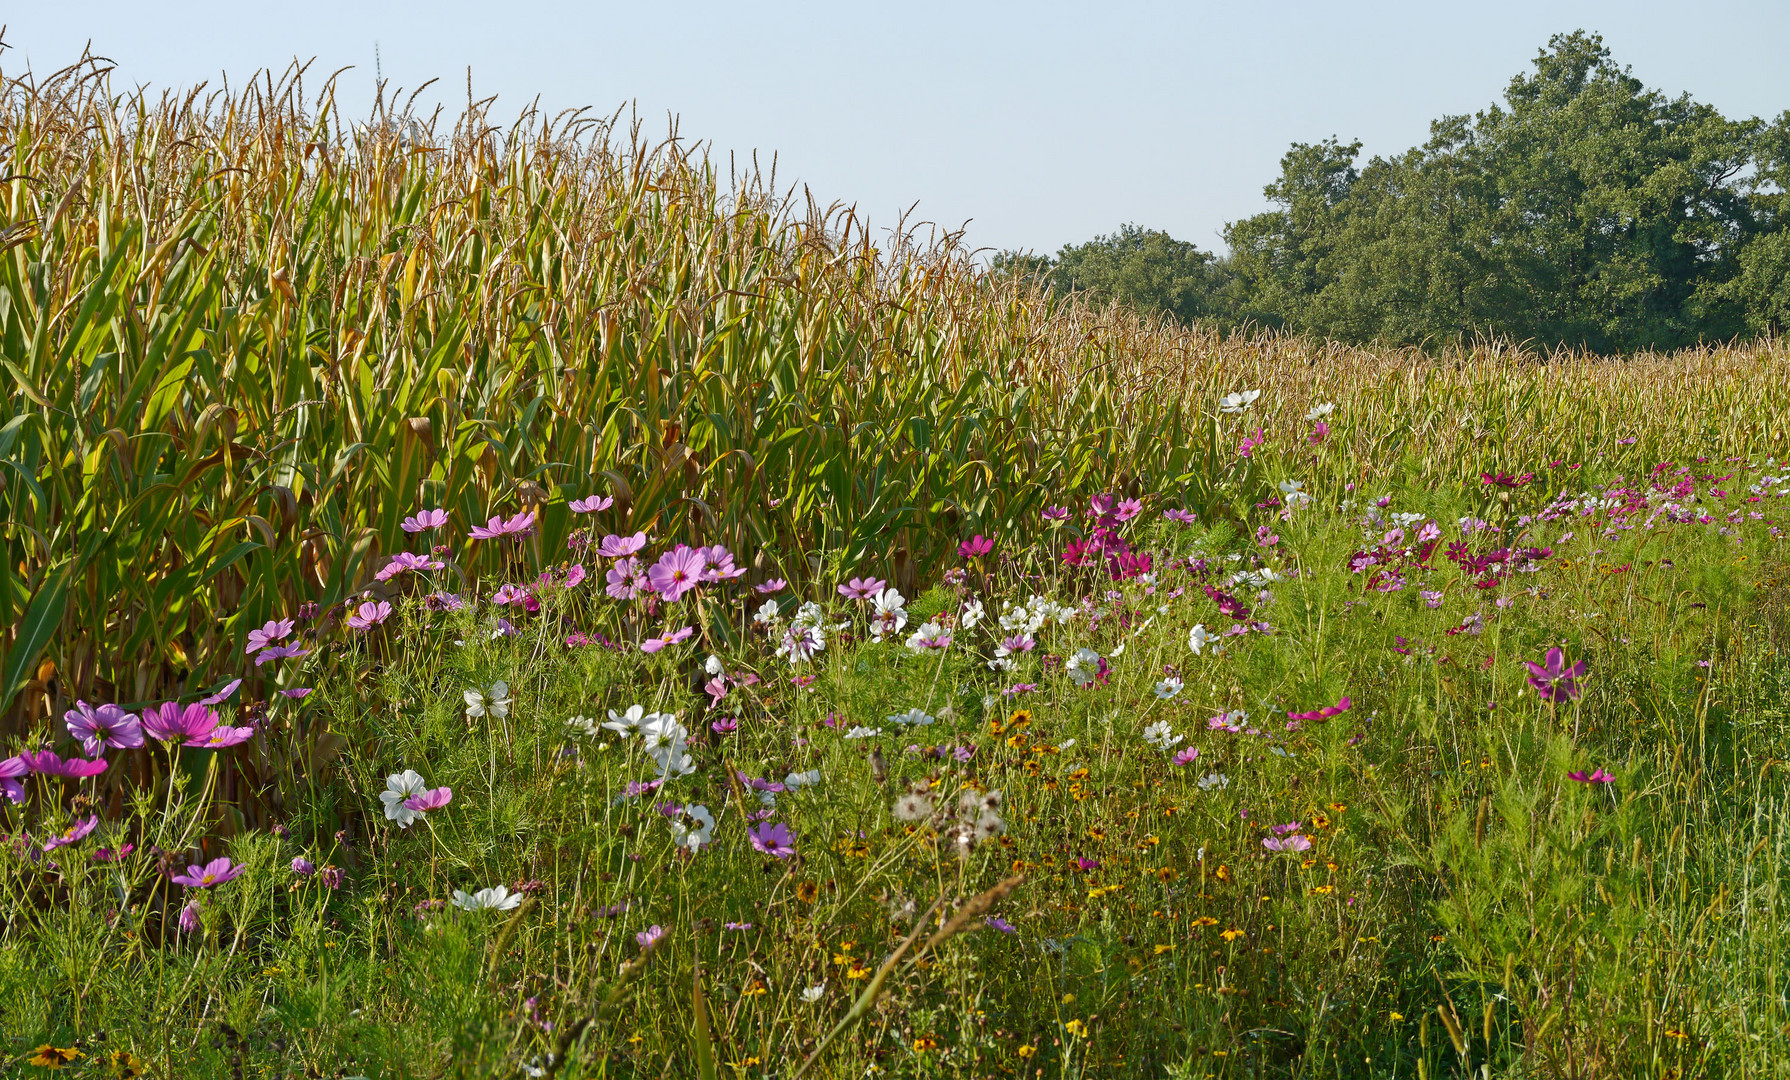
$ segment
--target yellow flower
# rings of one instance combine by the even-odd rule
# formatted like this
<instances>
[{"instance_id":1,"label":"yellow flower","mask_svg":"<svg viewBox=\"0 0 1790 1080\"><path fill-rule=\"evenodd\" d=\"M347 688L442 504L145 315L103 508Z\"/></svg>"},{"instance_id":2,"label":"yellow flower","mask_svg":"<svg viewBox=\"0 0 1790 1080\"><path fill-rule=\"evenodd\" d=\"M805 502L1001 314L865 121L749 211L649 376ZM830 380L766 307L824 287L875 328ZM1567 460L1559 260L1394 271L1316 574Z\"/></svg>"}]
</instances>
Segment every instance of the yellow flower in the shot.
<instances>
[{"instance_id":1,"label":"yellow flower","mask_svg":"<svg viewBox=\"0 0 1790 1080\"><path fill-rule=\"evenodd\" d=\"M1200 927L1216 925L1218 921L1214 918L1209 916L1202 916L1192 921L1192 926Z\"/></svg>"},{"instance_id":2,"label":"yellow flower","mask_svg":"<svg viewBox=\"0 0 1790 1080\"><path fill-rule=\"evenodd\" d=\"M1405 1017L1400 1013L1395 1011L1390 1013L1390 1019L1394 1022L1404 1021Z\"/></svg>"},{"instance_id":3,"label":"yellow flower","mask_svg":"<svg viewBox=\"0 0 1790 1080\"><path fill-rule=\"evenodd\" d=\"M1076 1037L1085 1038L1087 1034L1087 1030L1084 1023L1078 1019L1074 1019L1065 1023L1064 1027L1068 1033Z\"/></svg>"},{"instance_id":4,"label":"yellow flower","mask_svg":"<svg viewBox=\"0 0 1790 1080\"><path fill-rule=\"evenodd\" d=\"M1175 944L1159 944L1154 947L1154 954L1158 955L1175 950Z\"/></svg>"},{"instance_id":5,"label":"yellow flower","mask_svg":"<svg viewBox=\"0 0 1790 1080\"><path fill-rule=\"evenodd\" d=\"M58 1048L46 1043L38 1047L28 1059L27 1063L38 1067L59 1069L86 1055L77 1049L71 1048Z\"/></svg>"},{"instance_id":6,"label":"yellow flower","mask_svg":"<svg viewBox=\"0 0 1790 1080\"><path fill-rule=\"evenodd\" d=\"M1075 1002L1076 998L1073 993L1064 993L1062 1000L1062 1004L1071 1004Z\"/></svg>"},{"instance_id":7,"label":"yellow flower","mask_svg":"<svg viewBox=\"0 0 1790 1080\"><path fill-rule=\"evenodd\" d=\"M813 903L817 899L819 890L817 884L811 881L803 881L796 886L795 893L796 898L804 903Z\"/></svg>"},{"instance_id":8,"label":"yellow flower","mask_svg":"<svg viewBox=\"0 0 1790 1080\"><path fill-rule=\"evenodd\" d=\"M1018 1056L1022 1059L1028 1059L1035 1055L1037 1048L1032 1045L1023 1045L1017 1050Z\"/></svg>"},{"instance_id":9,"label":"yellow flower","mask_svg":"<svg viewBox=\"0 0 1790 1080\"><path fill-rule=\"evenodd\" d=\"M147 1075L147 1065L127 1050L117 1050L105 1056L104 1060L120 1080L136 1080Z\"/></svg>"},{"instance_id":10,"label":"yellow flower","mask_svg":"<svg viewBox=\"0 0 1790 1080\"><path fill-rule=\"evenodd\" d=\"M1245 932L1235 928L1231 928L1221 933L1221 937L1228 942L1245 935Z\"/></svg>"},{"instance_id":11,"label":"yellow flower","mask_svg":"<svg viewBox=\"0 0 1790 1080\"><path fill-rule=\"evenodd\" d=\"M924 1051L936 1048L936 1042L933 1038L923 1036L915 1039L913 1045L914 1051Z\"/></svg>"}]
</instances>

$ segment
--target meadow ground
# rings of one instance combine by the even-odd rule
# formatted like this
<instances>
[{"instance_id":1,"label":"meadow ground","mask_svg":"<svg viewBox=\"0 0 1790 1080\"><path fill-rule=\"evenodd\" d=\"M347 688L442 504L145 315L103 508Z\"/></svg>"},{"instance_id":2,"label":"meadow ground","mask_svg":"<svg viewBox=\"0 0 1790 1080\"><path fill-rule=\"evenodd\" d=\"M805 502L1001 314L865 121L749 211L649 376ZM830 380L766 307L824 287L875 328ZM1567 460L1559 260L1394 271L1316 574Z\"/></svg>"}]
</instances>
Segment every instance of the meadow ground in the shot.
<instances>
[{"instance_id":1,"label":"meadow ground","mask_svg":"<svg viewBox=\"0 0 1790 1080\"><path fill-rule=\"evenodd\" d=\"M14 391L0 407L5 845L0 850L0 1054L20 1075L149 1076L1779 1077L1790 1071L1784 880L1790 852L1783 553L1790 354L1773 342L1619 359L1484 346L1425 354L1193 331L987 277L952 240L872 242L847 213L792 207L749 180L727 188L699 156L576 119L492 128L478 104L440 135L389 110L344 127L326 90L307 108L297 75L209 100L117 97L91 65L5 85L0 340Z\"/></svg>"}]
</instances>

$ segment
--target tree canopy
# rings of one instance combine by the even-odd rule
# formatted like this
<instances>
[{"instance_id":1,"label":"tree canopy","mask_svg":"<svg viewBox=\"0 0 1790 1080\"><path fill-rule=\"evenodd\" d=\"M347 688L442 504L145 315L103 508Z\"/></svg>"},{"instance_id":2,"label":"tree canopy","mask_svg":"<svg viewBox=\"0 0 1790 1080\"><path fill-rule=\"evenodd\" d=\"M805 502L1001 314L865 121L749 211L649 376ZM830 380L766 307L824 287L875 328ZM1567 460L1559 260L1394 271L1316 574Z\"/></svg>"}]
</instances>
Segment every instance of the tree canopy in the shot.
<instances>
[{"instance_id":1,"label":"tree canopy","mask_svg":"<svg viewBox=\"0 0 1790 1080\"><path fill-rule=\"evenodd\" d=\"M1526 73L1511 79L1501 102L1473 116L1447 116L1432 122L1428 141L1397 156L1360 163L1361 143L1332 139L1293 145L1265 193L1275 208L1226 226L1229 255L1220 259L1163 233L1127 225L1118 234L1063 248L1054 259L1004 255L999 266L1045 274L1053 287L1170 313L1186 321L1261 322L1350 341L1441 342L1487 335L1610 352L1667 347L1786 329L1790 315L1790 110L1773 121L1725 119L1714 107L1649 89L1613 58L1599 36L1580 32L1555 36Z\"/></svg>"}]
</instances>

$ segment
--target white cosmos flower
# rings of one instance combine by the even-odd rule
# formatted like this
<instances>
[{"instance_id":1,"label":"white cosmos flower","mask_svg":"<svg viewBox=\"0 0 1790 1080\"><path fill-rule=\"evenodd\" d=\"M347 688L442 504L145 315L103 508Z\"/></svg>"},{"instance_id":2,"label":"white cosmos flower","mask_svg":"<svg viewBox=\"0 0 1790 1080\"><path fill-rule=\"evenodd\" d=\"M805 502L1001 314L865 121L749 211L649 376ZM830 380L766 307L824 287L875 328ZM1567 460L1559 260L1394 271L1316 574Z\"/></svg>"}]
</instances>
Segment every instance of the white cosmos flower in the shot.
<instances>
[{"instance_id":1,"label":"white cosmos flower","mask_svg":"<svg viewBox=\"0 0 1790 1080\"><path fill-rule=\"evenodd\" d=\"M387 790L379 794L386 818L397 823L400 828L408 828L414 821L423 817L422 813L403 806L404 801L428 790L423 777L413 770L387 776Z\"/></svg>"},{"instance_id":2,"label":"white cosmos flower","mask_svg":"<svg viewBox=\"0 0 1790 1080\"><path fill-rule=\"evenodd\" d=\"M708 807L701 805L684 806L681 817L672 820L671 827L674 844L695 853L704 845L710 842L716 822ZM686 816L694 820L694 824L688 824L682 819Z\"/></svg>"},{"instance_id":3,"label":"white cosmos flower","mask_svg":"<svg viewBox=\"0 0 1790 1080\"><path fill-rule=\"evenodd\" d=\"M859 725L853 727L843 738L847 740L855 740L878 737L882 734L882 728L871 728Z\"/></svg>"},{"instance_id":4,"label":"white cosmos flower","mask_svg":"<svg viewBox=\"0 0 1790 1080\"><path fill-rule=\"evenodd\" d=\"M453 894L453 902L455 906L467 911L490 910L508 911L520 906L524 898L520 893L510 893L506 886L501 885L479 890L471 894L456 889Z\"/></svg>"},{"instance_id":5,"label":"white cosmos flower","mask_svg":"<svg viewBox=\"0 0 1790 1080\"><path fill-rule=\"evenodd\" d=\"M1075 682L1084 687L1090 686L1097 680L1100 655L1092 649L1080 648L1072 655L1065 668L1066 672Z\"/></svg>"},{"instance_id":6,"label":"white cosmos flower","mask_svg":"<svg viewBox=\"0 0 1790 1080\"><path fill-rule=\"evenodd\" d=\"M1198 781L1198 786L1203 790L1223 789L1228 787L1229 778L1221 773L1213 772L1207 774Z\"/></svg>"},{"instance_id":7,"label":"white cosmos flower","mask_svg":"<svg viewBox=\"0 0 1790 1080\"><path fill-rule=\"evenodd\" d=\"M1307 421L1315 421L1331 414L1336 407L1334 403L1326 402L1315 405L1306 415Z\"/></svg>"},{"instance_id":8,"label":"white cosmos flower","mask_svg":"<svg viewBox=\"0 0 1790 1080\"><path fill-rule=\"evenodd\" d=\"M820 1000L825 990L825 983L808 987L802 991L800 996L805 1003L814 1003Z\"/></svg>"},{"instance_id":9,"label":"white cosmos flower","mask_svg":"<svg viewBox=\"0 0 1790 1080\"><path fill-rule=\"evenodd\" d=\"M893 714L887 717L888 721L895 724L915 726L928 726L935 722L934 717L917 708L904 713Z\"/></svg>"},{"instance_id":10,"label":"white cosmos flower","mask_svg":"<svg viewBox=\"0 0 1790 1080\"><path fill-rule=\"evenodd\" d=\"M1229 394L1220 399L1219 407L1221 412L1235 414L1246 411L1261 395L1261 390L1247 390L1239 393Z\"/></svg>"},{"instance_id":11,"label":"white cosmos flower","mask_svg":"<svg viewBox=\"0 0 1790 1080\"><path fill-rule=\"evenodd\" d=\"M971 629L975 626L984 618L986 613L983 605L979 599L967 604L960 619L960 625L965 630Z\"/></svg>"},{"instance_id":12,"label":"white cosmos flower","mask_svg":"<svg viewBox=\"0 0 1790 1080\"><path fill-rule=\"evenodd\" d=\"M1203 625L1199 624L1191 628L1188 638L1188 647L1196 655L1200 655L1204 647L1212 637Z\"/></svg>"},{"instance_id":13,"label":"white cosmos flower","mask_svg":"<svg viewBox=\"0 0 1790 1080\"><path fill-rule=\"evenodd\" d=\"M582 715L578 715L566 719L566 725L570 734L587 738L594 737L599 729L596 723L588 717Z\"/></svg>"},{"instance_id":14,"label":"white cosmos flower","mask_svg":"<svg viewBox=\"0 0 1790 1080\"><path fill-rule=\"evenodd\" d=\"M1184 687L1183 681L1176 677L1171 676L1157 683L1155 687L1155 694L1158 699L1166 700L1175 697Z\"/></svg>"},{"instance_id":15,"label":"white cosmos flower","mask_svg":"<svg viewBox=\"0 0 1790 1080\"><path fill-rule=\"evenodd\" d=\"M822 777L819 769L798 773L792 772L786 776L783 782L786 788L792 791L807 786L813 786L819 783Z\"/></svg>"},{"instance_id":16,"label":"white cosmos flower","mask_svg":"<svg viewBox=\"0 0 1790 1080\"><path fill-rule=\"evenodd\" d=\"M488 716L498 719L506 718L512 702L506 682L498 681L491 684L488 690L470 689L465 691L463 696L466 704L466 714L469 718Z\"/></svg>"},{"instance_id":17,"label":"white cosmos flower","mask_svg":"<svg viewBox=\"0 0 1790 1080\"><path fill-rule=\"evenodd\" d=\"M608 711L608 720L601 725L602 728L615 732L625 738L637 731L647 715L641 705L636 704L628 708L624 713L620 714L613 710Z\"/></svg>"},{"instance_id":18,"label":"white cosmos flower","mask_svg":"<svg viewBox=\"0 0 1790 1080\"><path fill-rule=\"evenodd\" d=\"M705 663L705 672L711 676L720 676L725 670L724 664L718 656L711 654L707 659Z\"/></svg>"},{"instance_id":19,"label":"white cosmos flower","mask_svg":"<svg viewBox=\"0 0 1790 1080\"><path fill-rule=\"evenodd\" d=\"M1164 720L1149 725L1143 732L1143 738L1146 743L1166 751L1183 740L1184 736L1174 734L1168 721Z\"/></svg>"},{"instance_id":20,"label":"white cosmos flower","mask_svg":"<svg viewBox=\"0 0 1790 1080\"><path fill-rule=\"evenodd\" d=\"M777 622L780 616L780 609L776 600L767 599L754 615L754 621L759 624L768 626Z\"/></svg>"}]
</instances>

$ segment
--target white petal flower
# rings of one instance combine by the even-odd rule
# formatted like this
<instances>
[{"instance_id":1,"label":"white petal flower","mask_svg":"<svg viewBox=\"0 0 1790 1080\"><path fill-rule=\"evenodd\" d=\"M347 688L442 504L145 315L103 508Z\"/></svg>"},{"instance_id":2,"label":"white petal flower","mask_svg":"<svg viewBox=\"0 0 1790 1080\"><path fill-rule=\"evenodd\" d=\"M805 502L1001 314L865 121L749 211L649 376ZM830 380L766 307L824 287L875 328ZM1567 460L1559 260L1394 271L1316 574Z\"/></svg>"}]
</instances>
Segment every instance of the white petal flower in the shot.
<instances>
[{"instance_id":1,"label":"white petal flower","mask_svg":"<svg viewBox=\"0 0 1790 1080\"><path fill-rule=\"evenodd\" d=\"M569 718L565 721L569 734L586 738L594 737L598 730L598 725L590 718L582 715L578 715Z\"/></svg>"},{"instance_id":2,"label":"white petal flower","mask_svg":"<svg viewBox=\"0 0 1790 1080\"><path fill-rule=\"evenodd\" d=\"M461 909L470 911L485 910L509 911L519 907L525 897L519 893L510 893L506 886L499 885L469 894L461 890L455 890L453 894L453 903Z\"/></svg>"},{"instance_id":3,"label":"white petal flower","mask_svg":"<svg viewBox=\"0 0 1790 1080\"><path fill-rule=\"evenodd\" d=\"M1165 700L1175 697L1184 687L1183 680L1172 676L1158 682L1155 687L1155 694L1158 699Z\"/></svg>"},{"instance_id":4,"label":"white petal flower","mask_svg":"<svg viewBox=\"0 0 1790 1080\"><path fill-rule=\"evenodd\" d=\"M646 714L643 707L637 704L627 709L625 713L618 715L613 709L608 712L609 720L601 725L605 729L615 732L625 738L638 730Z\"/></svg>"},{"instance_id":5,"label":"white petal flower","mask_svg":"<svg viewBox=\"0 0 1790 1080\"><path fill-rule=\"evenodd\" d=\"M428 790L423 777L412 769L387 777L387 790L378 795L384 806L384 817L397 823L400 828L406 828L425 815L403 806L404 801Z\"/></svg>"},{"instance_id":6,"label":"white petal flower","mask_svg":"<svg viewBox=\"0 0 1790 1080\"><path fill-rule=\"evenodd\" d=\"M1211 636L1202 623L1191 628L1188 638L1188 647L1196 655L1200 655L1204 647L1210 641Z\"/></svg>"},{"instance_id":7,"label":"white petal flower","mask_svg":"<svg viewBox=\"0 0 1790 1080\"><path fill-rule=\"evenodd\" d=\"M1306 415L1307 421L1315 421L1329 415L1336 409L1335 403L1325 402L1315 405Z\"/></svg>"},{"instance_id":8,"label":"white petal flower","mask_svg":"<svg viewBox=\"0 0 1790 1080\"><path fill-rule=\"evenodd\" d=\"M889 722L900 725L919 726L928 726L935 722L934 717L917 708L915 708L903 713L892 714L886 718Z\"/></svg>"},{"instance_id":9,"label":"white petal flower","mask_svg":"<svg viewBox=\"0 0 1790 1080\"><path fill-rule=\"evenodd\" d=\"M805 1003L814 1003L820 1000L825 990L825 983L808 987L802 991L800 996Z\"/></svg>"},{"instance_id":10,"label":"white petal flower","mask_svg":"<svg viewBox=\"0 0 1790 1080\"><path fill-rule=\"evenodd\" d=\"M1236 414L1246 411L1261 395L1261 390L1248 390L1238 393L1229 394L1220 399L1219 407L1221 412L1229 414Z\"/></svg>"},{"instance_id":11,"label":"white petal flower","mask_svg":"<svg viewBox=\"0 0 1790 1080\"><path fill-rule=\"evenodd\" d=\"M878 737L882 734L882 728L871 728L863 726L854 726L843 738L847 740L855 740Z\"/></svg>"}]
</instances>

